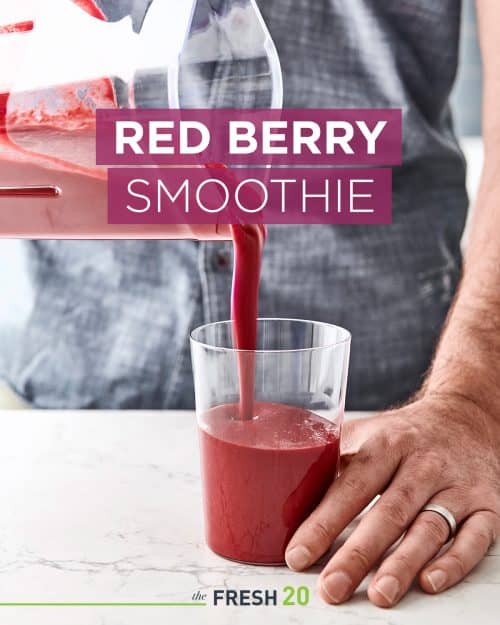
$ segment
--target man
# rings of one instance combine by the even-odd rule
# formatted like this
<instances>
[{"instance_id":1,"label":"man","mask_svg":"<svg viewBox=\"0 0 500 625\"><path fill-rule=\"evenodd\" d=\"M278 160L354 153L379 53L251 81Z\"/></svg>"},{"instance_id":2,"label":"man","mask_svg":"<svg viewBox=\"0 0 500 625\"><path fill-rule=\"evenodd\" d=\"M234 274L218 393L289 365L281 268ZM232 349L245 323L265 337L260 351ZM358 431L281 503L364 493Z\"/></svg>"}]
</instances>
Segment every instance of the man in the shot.
<instances>
[{"instance_id":1,"label":"man","mask_svg":"<svg viewBox=\"0 0 500 625\"><path fill-rule=\"evenodd\" d=\"M346 427L344 444L349 464L315 511L297 532L287 550L287 562L294 570L304 570L324 554L338 534L379 492L381 498L326 566L319 580L320 594L331 603L345 602L390 545L407 532L398 549L384 560L369 587L370 600L388 608L400 600L417 574L425 591L440 592L463 578L484 555L500 528L500 364L500 247L494 234L500 227L496 197L500 189L500 113L496 104L500 99L500 7L492 0L478 0L486 78L484 123L486 164L462 282L433 364L423 386L422 382L461 276L460 242L467 207L463 160L453 134L448 99L456 71L460 13L460 0L383 0L267 0L259 3L280 53L284 74L286 107L395 107L403 109L404 165L394 173L394 224L386 227L271 227L264 259L260 309L262 316L300 317L334 322L349 328L354 336L348 408L376 410L416 397L401 408ZM11 385L35 405L48 407L139 408L190 407L193 397L187 337L191 327L228 316L231 269L230 248L216 243L130 242L32 242L30 251L37 302L9 371ZM454 531L456 522L461 526L449 552L431 562ZM111 20L120 2L101 2ZM421 512L430 503L438 508Z\"/></svg>"}]
</instances>

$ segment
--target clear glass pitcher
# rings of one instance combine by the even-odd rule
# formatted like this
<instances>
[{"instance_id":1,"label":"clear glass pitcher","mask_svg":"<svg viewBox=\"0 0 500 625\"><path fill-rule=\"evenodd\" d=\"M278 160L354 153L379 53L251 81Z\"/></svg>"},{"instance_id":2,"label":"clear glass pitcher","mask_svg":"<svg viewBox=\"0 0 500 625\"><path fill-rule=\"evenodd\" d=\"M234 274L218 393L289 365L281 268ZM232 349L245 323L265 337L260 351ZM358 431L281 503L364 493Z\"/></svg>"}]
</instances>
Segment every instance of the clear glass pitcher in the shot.
<instances>
[{"instance_id":1,"label":"clear glass pitcher","mask_svg":"<svg viewBox=\"0 0 500 625\"><path fill-rule=\"evenodd\" d=\"M131 14L117 21L108 21L105 14L93 0L3 0L0 9L0 58L12 60L0 68L0 236L48 238L229 238L229 227L207 226L111 226L107 222L106 170L95 165L95 109L100 108L248 108L281 107L283 94L281 69L275 46L254 0L154 0L150 3L141 26L134 25Z\"/></svg>"}]
</instances>

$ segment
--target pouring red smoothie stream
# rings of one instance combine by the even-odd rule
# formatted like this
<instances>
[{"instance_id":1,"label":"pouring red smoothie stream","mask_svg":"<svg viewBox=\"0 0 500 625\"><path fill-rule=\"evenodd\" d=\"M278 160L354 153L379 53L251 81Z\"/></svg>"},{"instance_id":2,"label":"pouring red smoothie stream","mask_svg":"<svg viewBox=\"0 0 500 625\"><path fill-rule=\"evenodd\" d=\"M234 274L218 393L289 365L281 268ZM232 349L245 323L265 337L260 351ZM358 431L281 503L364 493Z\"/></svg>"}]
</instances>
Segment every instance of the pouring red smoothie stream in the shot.
<instances>
[{"instance_id":1,"label":"pouring red smoothie stream","mask_svg":"<svg viewBox=\"0 0 500 625\"><path fill-rule=\"evenodd\" d=\"M204 413L199 430L204 487L207 542L214 551L226 557L241 561L266 564L281 564L284 560L285 547L296 529L317 504L336 475L339 453L339 429L329 421L301 407L266 402L255 398L255 352L258 341L257 333L258 297L262 254L266 236L264 225L200 226L113 226L112 232L107 223L105 172L88 164L71 162L57 154L43 154L11 140L16 130L29 138L31 132L39 137L37 145L43 144L43 131L53 136L55 121L58 139L70 139L65 145L76 146L94 133L93 106L117 107L112 82L106 78L86 85L94 105L89 107L75 96L78 86L58 87L59 96L64 105L60 116L53 116L46 124L41 110L26 111L18 118L8 118L8 93L0 94L0 235L27 237L66 238L140 238L175 239L186 238L203 240L232 239L234 247L234 269L231 300L234 348L240 350L237 355L240 392L239 403L217 406ZM0 27L0 37L29 31L34 27L30 21ZM77 4L94 18L105 19L92 0L77 0ZM3 210L9 202L16 202L16 211Z\"/></svg>"},{"instance_id":2,"label":"pouring red smoothie stream","mask_svg":"<svg viewBox=\"0 0 500 625\"><path fill-rule=\"evenodd\" d=\"M233 347L242 351L237 353L240 389L240 404L228 404L215 407L203 414L199 431L205 498L206 535L208 544L216 553L238 561L274 565L283 563L286 545L299 525L315 507L336 475L339 455L339 431L333 423L307 410L290 405L259 401L254 398L255 354L257 343L257 312L261 259L266 230L261 225L232 226L235 257L232 294Z\"/></svg>"}]
</instances>

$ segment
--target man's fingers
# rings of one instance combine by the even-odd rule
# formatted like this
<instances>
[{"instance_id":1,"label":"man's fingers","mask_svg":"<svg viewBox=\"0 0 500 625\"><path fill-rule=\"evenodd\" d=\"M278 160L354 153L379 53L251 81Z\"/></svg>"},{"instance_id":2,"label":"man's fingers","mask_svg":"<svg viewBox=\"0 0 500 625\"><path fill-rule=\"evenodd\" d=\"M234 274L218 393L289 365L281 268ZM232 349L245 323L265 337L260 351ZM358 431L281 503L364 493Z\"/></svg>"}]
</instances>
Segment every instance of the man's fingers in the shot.
<instances>
[{"instance_id":1,"label":"man's fingers","mask_svg":"<svg viewBox=\"0 0 500 625\"><path fill-rule=\"evenodd\" d=\"M401 543L383 562L370 584L368 591L368 597L376 605L380 607L392 607L405 595L415 578L426 564L435 557L449 538L449 527L445 519L435 513L425 511L418 516ZM461 517L456 517L458 521Z\"/></svg>"},{"instance_id":2,"label":"man's fingers","mask_svg":"<svg viewBox=\"0 0 500 625\"><path fill-rule=\"evenodd\" d=\"M302 570L312 565L330 548L334 540L345 528L373 499L389 482L397 467L400 459L395 453L390 454L384 437L374 436L353 459L345 471L331 486L319 505L297 530L287 547L286 562L292 570ZM376 464L377 470L372 469Z\"/></svg>"},{"instance_id":3,"label":"man's fingers","mask_svg":"<svg viewBox=\"0 0 500 625\"><path fill-rule=\"evenodd\" d=\"M419 578L420 584L423 590L432 594L438 593L452 586L462 580L482 559L495 540L499 529L499 519L494 513L485 511L475 513L463 524L450 548L422 571Z\"/></svg>"},{"instance_id":4,"label":"man's fingers","mask_svg":"<svg viewBox=\"0 0 500 625\"><path fill-rule=\"evenodd\" d=\"M439 472L429 464L417 471L416 467L405 466L397 473L389 487L372 509L363 519L351 536L332 558L321 573L318 583L319 591L324 600L330 603L340 603L348 600L360 583L391 545L395 543L411 524L421 509L435 491ZM399 590L396 586L396 580L391 580L392 588L386 592L396 595Z\"/></svg>"}]
</instances>

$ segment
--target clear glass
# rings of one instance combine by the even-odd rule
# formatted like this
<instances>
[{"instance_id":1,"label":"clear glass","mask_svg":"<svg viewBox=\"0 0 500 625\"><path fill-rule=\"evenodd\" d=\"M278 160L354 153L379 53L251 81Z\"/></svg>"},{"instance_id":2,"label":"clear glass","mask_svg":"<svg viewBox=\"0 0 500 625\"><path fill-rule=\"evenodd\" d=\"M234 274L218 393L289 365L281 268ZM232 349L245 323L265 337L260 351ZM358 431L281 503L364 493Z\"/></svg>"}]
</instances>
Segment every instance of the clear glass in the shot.
<instances>
[{"instance_id":1,"label":"clear glass","mask_svg":"<svg viewBox=\"0 0 500 625\"><path fill-rule=\"evenodd\" d=\"M191 333L191 344L201 460L206 537L209 547L218 554L230 559L254 564L283 565L286 545L299 525L315 507L337 474L341 431L344 409L350 346L350 332L337 326L310 321L279 319L259 319L258 324L258 342L256 351L235 350L232 346L232 323L227 321L202 326ZM254 368L254 390L253 419L240 420L240 373L250 367Z\"/></svg>"}]
</instances>

